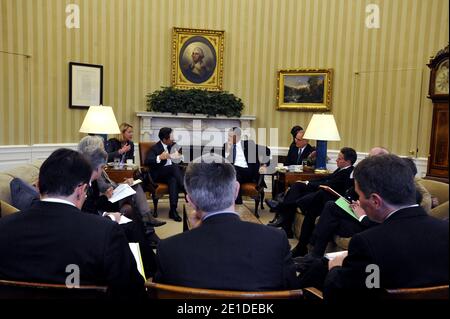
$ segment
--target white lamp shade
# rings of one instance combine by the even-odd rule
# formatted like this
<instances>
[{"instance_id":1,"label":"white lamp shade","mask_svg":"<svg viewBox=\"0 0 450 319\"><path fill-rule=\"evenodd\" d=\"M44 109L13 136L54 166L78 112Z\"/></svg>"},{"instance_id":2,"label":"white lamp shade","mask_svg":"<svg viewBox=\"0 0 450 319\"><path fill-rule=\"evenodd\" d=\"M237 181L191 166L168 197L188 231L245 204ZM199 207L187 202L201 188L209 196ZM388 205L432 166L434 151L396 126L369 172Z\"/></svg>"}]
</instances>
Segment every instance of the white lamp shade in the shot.
<instances>
[{"instance_id":1,"label":"white lamp shade","mask_svg":"<svg viewBox=\"0 0 450 319\"><path fill-rule=\"evenodd\" d=\"M305 132L304 137L305 139L309 139L327 141L340 141L340 136L337 128L336 123L332 114L314 114Z\"/></svg>"},{"instance_id":2,"label":"white lamp shade","mask_svg":"<svg viewBox=\"0 0 450 319\"><path fill-rule=\"evenodd\" d=\"M83 133L98 134L120 134L120 130L115 117L112 107L108 106L90 106L79 131L79 132Z\"/></svg>"}]
</instances>

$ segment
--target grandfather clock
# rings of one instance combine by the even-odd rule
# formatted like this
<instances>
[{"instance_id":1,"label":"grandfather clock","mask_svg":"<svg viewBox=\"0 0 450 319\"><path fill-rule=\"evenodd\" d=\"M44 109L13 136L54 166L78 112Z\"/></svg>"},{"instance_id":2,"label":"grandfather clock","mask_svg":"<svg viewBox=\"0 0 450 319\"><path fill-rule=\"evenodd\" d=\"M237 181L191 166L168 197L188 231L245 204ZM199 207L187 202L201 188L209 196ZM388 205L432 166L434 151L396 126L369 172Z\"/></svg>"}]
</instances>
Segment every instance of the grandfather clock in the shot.
<instances>
[{"instance_id":1,"label":"grandfather clock","mask_svg":"<svg viewBox=\"0 0 450 319\"><path fill-rule=\"evenodd\" d=\"M427 65L431 70L428 98L432 99L433 107L433 114L430 147L430 152L428 162L427 176L442 179L448 182L449 152L449 73L449 46L447 45L444 49L440 50L430 61Z\"/></svg>"}]
</instances>

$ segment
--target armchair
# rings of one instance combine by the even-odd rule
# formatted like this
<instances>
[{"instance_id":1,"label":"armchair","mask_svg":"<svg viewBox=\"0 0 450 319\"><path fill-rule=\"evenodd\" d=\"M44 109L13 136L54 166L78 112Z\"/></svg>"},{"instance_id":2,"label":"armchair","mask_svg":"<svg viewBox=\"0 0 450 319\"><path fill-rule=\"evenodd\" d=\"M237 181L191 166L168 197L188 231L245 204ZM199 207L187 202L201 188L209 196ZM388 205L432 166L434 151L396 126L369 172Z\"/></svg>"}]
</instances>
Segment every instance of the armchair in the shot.
<instances>
[{"instance_id":1,"label":"armchair","mask_svg":"<svg viewBox=\"0 0 450 319\"><path fill-rule=\"evenodd\" d=\"M169 194L169 189L167 184L163 183L155 183L152 179L149 173L150 168L144 165L145 159L150 149L157 143L153 142L139 142L139 149L141 172L144 176L145 175L148 180L144 185L146 193L150 193L152 198L154 207L153 216L156 217L158 216L157 211L158 203L159 199L163 197L164 195Z\"/></svg>"},{"instance_id":2,"label":"armchair","mask_svg":"<svg viewBox=\"0 0 450 319\"><path fill-rule=\"evenodd\" d=\"M273 291L242 291L222 290L210 289L196 288L164 284L147 281L145 284L150 298L155 299L303 299L303 291L300 289Z\"/></svg>"},{"instance_id":3,"label":"armchair","mask_svg":"<svg viewBox=\"0 0 450 319\"><path fill-rule=\"evenodd\" d=\"M0 299L77 299L107 299L109 296L107 287L103 286L87 285L81 286L77 288L70 288L63 284L56 284L5 280L0 280Z\"/></svg>"},{"instance_id":4,"label":"armchair","mask_svg":"<svg viewBox=\"0 0 450 319\"><path fill-rule=\"evenodd\" d=\"M438 286L417 288L409 288L391 289L387 289L384 291L383 298L389 300L449 300L449 285Z\"/></svg>"}]
</instances>

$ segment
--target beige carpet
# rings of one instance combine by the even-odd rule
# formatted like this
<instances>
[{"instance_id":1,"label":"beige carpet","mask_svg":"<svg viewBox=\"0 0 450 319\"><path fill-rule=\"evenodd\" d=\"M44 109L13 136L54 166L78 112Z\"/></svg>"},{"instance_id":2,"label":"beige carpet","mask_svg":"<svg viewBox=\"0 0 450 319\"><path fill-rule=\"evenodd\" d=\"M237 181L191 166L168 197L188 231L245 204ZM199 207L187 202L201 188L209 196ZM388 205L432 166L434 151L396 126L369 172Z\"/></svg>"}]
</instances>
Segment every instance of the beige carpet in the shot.
<instances>
[{"instance_id":1,"label":"beige carpet","mask_svg":"<svg viewBox=\"0 0 450 319\"><path fill-rule=\"evenodd\" d=\"M159 201L158 206L158 219L168 222L166 223L168 224L155 228L157 235L162 239L169 237L182 232L183 222L176 222L168 217L169 207L169 203L168 198L164 198ZM270 212L266 204L264 204L264 210L259 209L260 218L261 222L265 225L274 218L274 214ZM244 200L244 203L253 213L254 209L254 201L250 200ZM183 204L188 204L184 202L184 199L180 198L179 200L178 211L181 217L183 210ZM297 239L289 239L290 244L292 248L298 243ZM149 205L153 211L153 203L149 200Z\"/></svg>"}]
</instances>

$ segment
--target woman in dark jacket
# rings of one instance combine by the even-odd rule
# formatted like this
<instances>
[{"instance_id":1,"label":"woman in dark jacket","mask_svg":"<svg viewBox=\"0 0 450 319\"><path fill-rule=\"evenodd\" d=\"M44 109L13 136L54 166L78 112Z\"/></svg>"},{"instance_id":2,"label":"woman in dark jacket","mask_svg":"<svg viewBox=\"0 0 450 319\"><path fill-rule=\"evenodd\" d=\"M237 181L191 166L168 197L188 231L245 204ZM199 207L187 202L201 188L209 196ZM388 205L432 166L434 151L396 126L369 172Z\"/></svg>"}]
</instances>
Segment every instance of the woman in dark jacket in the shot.
<instances>
[{"instance_id":1,"label":"woman in dark jacket","mask_svg":"<svg viewBox=\"0 0 450 319\"><path fill-rule=\"evenodd\" d=\"M124 122L119 126L121 134L116 138L112 138L108 140L106 144L105 149L108 154L108 162L113 162L115 158L120 158L120 163L125 163L128 159L132 159L134 163L134 144L132 140L133 136L133 127L129 124Z\"/></svg>"}]
</instances>

